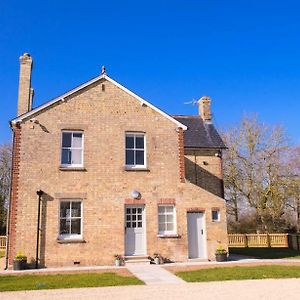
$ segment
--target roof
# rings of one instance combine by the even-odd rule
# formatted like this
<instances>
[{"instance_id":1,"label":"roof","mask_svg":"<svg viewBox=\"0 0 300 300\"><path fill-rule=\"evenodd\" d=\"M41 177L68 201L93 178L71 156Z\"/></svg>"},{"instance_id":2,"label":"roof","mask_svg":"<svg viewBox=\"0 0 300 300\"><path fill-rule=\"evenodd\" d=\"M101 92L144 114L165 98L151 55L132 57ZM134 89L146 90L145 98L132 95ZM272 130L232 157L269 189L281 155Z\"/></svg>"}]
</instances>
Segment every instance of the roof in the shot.
<instances>
[{"instance_id":1,"label":"roof","mask_svg":"<svg viewBox=\"0 0 300 300\"><path fill-rule=\"evenodd\" d=\"M219 134L215 128L212 123L205 123L200 116L173 116L177 121L187 126L188 128L184 133L184 148L210 148L225 149L226 147Z\"/></svg>"},{"instance_id":2,"label":"roof","mask_svg":"<svg viewBox=\"0 0 300 300\"><path fill-rule=\"evenodd\" d=\"M49 108L53 105L61 101L62 102L68 97L84 88L85 88L94 83L102 79L104 79L110 82L118 87L125 92L129 94L135 98L140 101L141 105L145 105L151 108L165 117L175 124L180 128L187 130L186 126L178 121L174 118L142 98L109 77L106 73L102 73L101 75L94 78L65 93L54 99L49 101L42 105L36 108L13 119L10 123L15 123L20 122Z\"/></svg>"}]
</instances>

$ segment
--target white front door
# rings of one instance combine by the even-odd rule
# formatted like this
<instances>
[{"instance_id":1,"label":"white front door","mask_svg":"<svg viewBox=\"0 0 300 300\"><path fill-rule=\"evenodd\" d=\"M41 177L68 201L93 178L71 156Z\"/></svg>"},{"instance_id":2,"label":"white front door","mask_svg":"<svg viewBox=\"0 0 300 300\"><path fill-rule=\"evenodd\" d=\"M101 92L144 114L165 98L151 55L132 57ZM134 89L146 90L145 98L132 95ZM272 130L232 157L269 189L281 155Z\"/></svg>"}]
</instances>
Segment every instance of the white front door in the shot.
<instances>
[{"instance_id":1,"label":"white front door","mask_svg":"<svg viewBox=\"0 0 300 300\"><path fill-rule=\"evenodd\" d=\"M206 243L204 223L204 213L196 212L187 213L188 237L188 244L189 258L206 258Z\"/></svg>"},{"instance_id":2,"label":"white front door","mask_svg":"<svg viewBox=\"0 0 300 300\"><path fill-rule=\"evenodd\" d=\"M127 205L125 208L125 255L129 256L132 255L146 255L146 251L145 220L145 205Z\"/></svg>"}]
</instances>

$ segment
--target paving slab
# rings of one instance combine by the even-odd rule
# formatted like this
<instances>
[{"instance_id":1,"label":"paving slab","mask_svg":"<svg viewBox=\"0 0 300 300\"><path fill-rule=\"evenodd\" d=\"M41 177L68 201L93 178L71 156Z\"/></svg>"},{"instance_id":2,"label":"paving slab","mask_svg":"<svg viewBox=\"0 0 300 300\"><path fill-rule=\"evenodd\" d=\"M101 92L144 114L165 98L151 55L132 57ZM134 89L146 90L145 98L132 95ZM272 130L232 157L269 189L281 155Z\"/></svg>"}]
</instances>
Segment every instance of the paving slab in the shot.
<instances>
[{"instance_id":1,"label":"paving slab","mask_svg":"<svg viewBox=\"0 0 300 300\"><path fill-rule=\"evenodd\" d=\"M141 280L144 281L146 285L171 284L186 284L186 282L180 278L179 278L173 274L157 265L142 265L135 264L137 265L133 265L127 266L127 269L134 275Z\"/></svg>"}]
</instances>

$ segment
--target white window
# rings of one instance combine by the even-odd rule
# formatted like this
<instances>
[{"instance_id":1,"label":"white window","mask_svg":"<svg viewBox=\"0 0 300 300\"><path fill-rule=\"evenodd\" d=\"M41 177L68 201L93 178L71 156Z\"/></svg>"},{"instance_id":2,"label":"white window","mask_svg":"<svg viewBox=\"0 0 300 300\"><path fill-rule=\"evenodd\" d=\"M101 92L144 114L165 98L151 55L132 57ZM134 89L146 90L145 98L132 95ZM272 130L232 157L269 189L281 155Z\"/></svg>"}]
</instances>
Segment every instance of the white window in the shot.
<instances>
[{"instance_id":1,"label":"white window","mask_svg":"<svg viewBox=\"0 0 300 300\"><path fill-rule=\"evenodd\" d=\"M82 167L83 165L83 132L81 131L63 131L62 134L62 141L61 146L62 144L61 155L61 166L64 167Z\"/></svg>"},{"instance_id":2,"label":"white window","mask_svg":"<svg viewBox=\"0 0 300 300\"><path fill-rule=\"evenodd\" d=\"M220 221L220 211L216 209L215 209L213 210L212 211L212 220L213 222Z\"/></svg>"},{"instance_id":3,"label":"white window","mask_svg":"<svg viewBox=\"0 0 300 300\"><path fill-rule=\"evenodd\" d=\"M126 167L131 168L146 168L146 161L145 140L145 135L142 133L126 133L125 138L125 163Z\"/></svg>"},{"instance_id":4,"label":"white window","mask_svg":"<svg viewBox=\"0 0 300 300\"><path fill-rule=\"evenodd\" d=\"M176 215L175 206L173 205L159 205L158 208L158 234L161 235L176 234Z\"/></svg>"},{"instance_id":5,"label":"white window","mask_svg":"<svg viewBox=\"0 0 300 300\"><path fill-rule=\"evenodd\" d=\"M60 211L59 234L59 238L62 239L81 239L82 237L82 202L79 200L65 200L60 202Z\"/></svg>"}]
</instances>

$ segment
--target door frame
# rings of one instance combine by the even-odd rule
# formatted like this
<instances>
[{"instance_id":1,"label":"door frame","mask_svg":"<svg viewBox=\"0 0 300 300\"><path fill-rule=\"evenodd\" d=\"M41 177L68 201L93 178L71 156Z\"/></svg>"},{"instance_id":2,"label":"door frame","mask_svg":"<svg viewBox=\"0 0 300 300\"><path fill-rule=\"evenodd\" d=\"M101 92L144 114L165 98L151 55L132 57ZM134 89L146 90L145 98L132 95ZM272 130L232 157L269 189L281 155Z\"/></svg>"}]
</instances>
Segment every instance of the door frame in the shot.
<instances>
[{"instance_id":1,"label":"door frame","mask_svg":"<svg viewBox=\"0 0 300 300\"><path fill-rule=\"evenodd\" d=\"M124 255L127 256L143 256L147 255L147 241L146 218L146 205L144 204L125 204L124 207ZM126 209L127 207L134 208L138 208L142 207L142 223L144 242L144 254L126 254Z\"/></svg>"},{"instance_id":2,"label":"door frame","mask_svg":"<svg viewBox=\"0 0 300 300\"><path fill-rule=\"evenodd\" d=\"M189 211L187 212L187 216L186 220L187 220L186 226L187 224L187 255L188 259L207 259L208 257L207 252L208 254L207 243L207 239L206 220L206 215L205 211ZM204 240L203 247L203 257L194 258L190 258L189 241L188 222L188 215L195 213L202 214L203 235L203 242Z\"/></svg>"}]
</instances>

